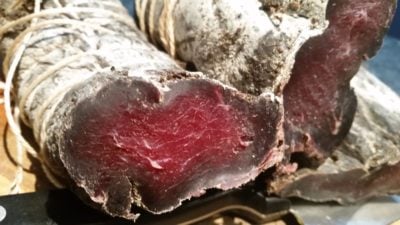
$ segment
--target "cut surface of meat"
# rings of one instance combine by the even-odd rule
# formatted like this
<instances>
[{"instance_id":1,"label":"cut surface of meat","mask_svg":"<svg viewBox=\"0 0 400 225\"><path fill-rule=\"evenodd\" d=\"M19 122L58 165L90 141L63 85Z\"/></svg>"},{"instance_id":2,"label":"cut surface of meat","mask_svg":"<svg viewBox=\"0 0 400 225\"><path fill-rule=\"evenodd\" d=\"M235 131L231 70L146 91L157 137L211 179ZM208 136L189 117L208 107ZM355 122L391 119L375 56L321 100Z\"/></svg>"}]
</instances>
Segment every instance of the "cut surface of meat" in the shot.
<instances>
[{"instance_id":1,"label":"cut surface of meat","mask_svg":"<svg viewBox=\"0 0 400 225\"><path fill-rule=\"evenodd\" d=\"M400 193L400 132L400 97L388 87L365 69L361 69L350 83L355 92L359 103L352 127L345 139L330 157L316 169L302 168L293 174L281 177L271 182L271 189L282 197L298 197L318 202L335 201L342 203L352 203L373 197Z\"/></svg>"},{"instance_id":2,"label":"cut surface of meat","mask_svg":"<svg viewBox=\"0 0 400 225\"><path fill-rule=\"evenodd\" d=\"M282 123L281 106L271 96L255 97L250 98L218 83L207 80L195 79L167 81L161 89L148 82L132 79L121 79L112 83L101 90L93 97L77 103L75 109L71 111L71 123L64 136L62 160L72 178L80 186L94 199L108 203L108 209L117 212L128 209L131 203L130 197L134 200L140 198L140 205L155 213L166 212L176 207L184 200L203 194L205 190L211 188L228 189L237 187L253 179L261 172L279 162L283 155L277 145L283 141L279 136Z\"/></svg>"},{"instance_id":3,"label":"cut surface of meat","mask_svg":"<svg viewBox=\"0 0 400 225\"><path fill-rule=\"evenodd\" d=\"M96 1L86 1L66 0L59 4L49 0L42 2L39 15L33 12L35 2L22 0L17 4L10 0L0 3L0 22L3 38L0 43L0 58L10 59L5 68L15 66L12 49L20 49L19 43L24 46L24 52L16 69L13 87L15 94L13 101L18 104L24 122L32 129L34 137L41 149L39 153L44 166L60 177L87 203L113 216L134 220L138 217L134 210L136 206L154 213L161 213L173 210L184 200L199 196L208 189L215 188L225 190L238 187L254 179L259 174L282 160L283 152L279 145L283 143L283 116L281 100L271 93L258 96L243 94L233 87L199 73L186 72L173 59L150 44L139 30L118 0ZM31 25L29 18L34 18L36 22ZM73 5L72 13L68 5Z\"/></svg>"},{"instance_id":4,"label":"cut surface of meat","mask_svg":"<svg viewBox=\"0 0 400 225\"><path fill-rule=\"evenodd\" d=\"M327 16L329 26L322 36L311 38L298 52L291 77L284 91L285 125L285 134L286 144L290 146L290 153L296 152L294 157L301 163L311 165L318 164L331 154L334 148L338 146L350 129L356 109L356 98L348 83L358 70L363 59L370 57L374 54L380 46L385 32L389 25L395 9L395 1L389 0L331 0L328 5ZM310 160L315 162L305 162Z\"/></svg>"}]
</instances>

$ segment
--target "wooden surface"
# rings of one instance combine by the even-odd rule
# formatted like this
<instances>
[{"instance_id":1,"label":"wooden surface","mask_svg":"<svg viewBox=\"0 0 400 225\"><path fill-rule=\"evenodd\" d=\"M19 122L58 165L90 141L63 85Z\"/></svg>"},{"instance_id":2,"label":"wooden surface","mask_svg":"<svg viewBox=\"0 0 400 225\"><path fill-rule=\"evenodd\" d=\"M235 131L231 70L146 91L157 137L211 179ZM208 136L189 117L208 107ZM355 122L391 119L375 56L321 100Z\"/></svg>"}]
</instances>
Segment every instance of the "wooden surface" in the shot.
<instances>
[{"instance_id":1,"label":"wooden surface","mask_svg":"<svg viewBox=\"0 0 400 225\"><path fill-rule=\"evenodd\" d=\"M11 133L6 125L6 120L3 105L0 105L0 195L8 195L16 174L17 170L16 163L15 164L16 156L16 141L12 133ZM32 192L41 189L47 189L52 187L47 180L44 175L41 169L39 162L26 154L24 154L23 160L24 170L23 175L23 179L20 187L21 193Z\"/></svg>"}]
</instances>

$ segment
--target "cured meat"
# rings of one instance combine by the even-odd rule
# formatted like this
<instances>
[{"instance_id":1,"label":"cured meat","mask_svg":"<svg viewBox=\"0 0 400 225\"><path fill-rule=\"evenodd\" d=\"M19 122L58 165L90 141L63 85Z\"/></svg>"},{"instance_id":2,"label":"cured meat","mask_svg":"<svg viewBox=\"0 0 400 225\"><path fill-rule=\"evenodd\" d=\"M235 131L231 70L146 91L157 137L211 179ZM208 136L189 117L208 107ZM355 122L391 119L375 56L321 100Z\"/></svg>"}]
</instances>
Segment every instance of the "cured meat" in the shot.
<instances>
[{"instance_id":1,"label":"cured meat","mask_svg":"<svg viewBox=\"0 0 400 225\"><path fill-rule=\"evenodd\" d=\"M285 113L284 126L287 150L284 163L278 167L277 174L281 175L295 171L297 167L302 168L318 168L333 152L339 146L350 130L357 108L356 96L350 86L350 81L359 69L362 61L374 55L380 46L384 35L393 17L396 2L392 0L330 0L328 4L323 1L282 1L268 0L244 2L220 1L172 1L171 5L163 1L138 1L137 8L139 22L142 30L148 34L150 40L157 43L173 55L199 70L209 72L214 78L237 87L240 91L256 95L266 91L273 91L278 95L282 95ZM286 196L285 192L300 196L306 196L301 194L294 194L297 190L296 185L291 186L292 179L279 179L273 183L273 190ZM325 196L323 186L317 186L305 191L311 195L319 190ZM305 179L300 179L302 170L296 175L304 187L310 187ZM280 186L281 182L286 184L287 188L276 188L274 185ZM360 173L347 175L355 180ZM254 64L242 59L252 57ZM300 23L302 17L305 26L295 26ZM320 183L318 176L311 184ZM325 17L329 22L329 26L325 28ZM295 30L297 36L290 33L291 29ZM339 182L344 182L344 174ZM269 49L264 46L275 46ZM294 47L294 42L300 44Z\"/></svg>"},{"instance_id":2,"label":"cured meat","mask_svg":"<svg viewBox=\"0 0 400 225\"><path fill-rule=\"evenodd\" d=\"M72 179L80 186L97 202L104 203L108 210L116 215L123 215L133 203L155 213L161 213L169 211L180 205L182 201L203 194L206 189L217 188L225 190L239 186L253 179L260 173L280 161L283 155L277 147L281 122L280 106L269 98L249 99L230 89L209 81L196 79L178 80L164 83L163 90L150 83L137 79L105 76L92 82L84 83L88 87L104 87L98 90L85 91L82 87L74 89L64 99L65 104L54 112L54 117L49 122L47 143L49 147L55 143L63 163ZM66 121L57 125L56 121Z\"/></svg>"},{"instance_id":3,"label":"cured meat","mask_svg":"<svg viewBox=\"0 0 400 225\"><path fill-rule=\"evenodd\" d=\"M194 66L200 71L208 73L214 78L231 85L243 92L258 95L264 92L272 91L277 95L282 96L285 112L285 143L288 147L287 157L301 166L317 166L325 160L342 141L350 129L356 108L356 99L348 83L358 70L363 59L371 57L380 46L384 34L389 25L394 13L395 1L390 0L382 1L375 0L363 1L338 0L324 1L278 1L272 0L254 1L213 1L209 0L195 1L170 1L152 0L150 1L137 1L137 8L139 24L153 42L158 43L172 55ZM326 29L325 17L330 23Z\"/></svg>"},{"instance_id":4,"label":"cured meat","mask_svg":"<svg viewBox=\"0 0 400 225\"><path fill-rule=\"evenodd\" d=\"M389 0L329 0L327 15L329 26L323 35L313 38L306 42L297 54L295 63L289 83L285 86L283 95L285 112L285 139L290 148L291 153L295 153L292 160L306 166L318 165L327 157L331 155L333 150L339 145L350 129L356 109L356 99L349 85L350 79L355 75L364 59L372 57L380 46L384 35L394 14L395 1Z\"/></svg>"},{"instance_id":5,"label":"cured meat","mask_svg":"<svg viewBox=\"0 0 400 225\"><path fill-rule=\"evenodd\" d=\"M139 32L117 0L93 1L67 0L69 7L63 7L55 1L43 1L44 11L30 16L31 1L14 4L7 0L0 7L3 40L1 45L5 75L16 68L15 101L19 106L26 124L33 129L34 135L41 148L40 156L55 173L65 178L80 195L110 215L136 220L137 216L132 210L132 204L154 213L163 213L174 209L185 200L203 194L206 189L213 188L228 189L237 187L253 179L259 174L282 160L284 147L283 132L283 105L285 109L285 140L288 147L287 155L294 153L293 162L303 166L316 166L329 156L348 131L355 112L355 98L348 84L364 58L372 55L379 45L393 13L394 1L331 0L326 13L331 25L320 37L326 26L325 15L326 1L306 1L298 5L290 2L263 1L264 6L258 1L210 1L137 1L140 27L151 39L188 64L188 68L208 73L205 74L186 72L171 58L152 47ZM14 54L19 52L20 47L26 47L18 67L13 67ZM274 190L282 195L288 184L282 178ZM31 27L24 27L21 21L31 21Z\"/></svg>"},{"instance_id":6,"label":"cured meat","mask_svg":"<svg viewBox=\"0 0 400 225\"><path fill-rule=\"evenodd\" d=\"M349 134L331 157L315 170L304 168L291 175L286 176L272 182L271 186L273 191L285 197L295 196L314 201L336 201L342 203L352 203L372 197L400 193L400 136L399 132L400 126L400 97L363 67L350 83L354 89L359 103L354 122Z\"/></svg>"},{"instance_id":7,"label":"cured meat","mask_svg":"<svg viewBox=\"0 0 400 225\"><path fill-rule=\"evenodd\" d=\"M253 179L260 173L281 161L283 153L279 147L283 142L283 117L282 106L278 98L271 93L256 97L241 93L235 89L199 73L184 72L172 59L149 44L143 37L118 0L96 1L63 1L70 6L64 8L52 1L43 1L41 13L32 14L28 9L33 9L33 1L20 1L21 5L6 0L0 7L1 56L4 60L4 74L8 75L7 84L11 79L15 56L22 45L25 49L16 71L14 83L15 101L19 106L25 123L30 126L40 147L39 156L53 172L64 178L81 197L112 216L136 219L137 215L132 210L132 204L154 213L163 213L176 208L183 201L202 194L209 188L229 189L237 187ZM34 19L31 25L22 24L30 19Z\"/></svg>"},{"instance_id":8,"label":"cured meat","mask_svg":"<svg viewBox=\"0 0 400 225\"><path fill-rule=\"evenodd\" d=\"M311 15L296 16L291 9L283 7L265 12L258 0L237 1L225 0L216 1L210 0L186 0L174 1L152 0L138 0L135 4L141 30L145 32L153 43L158 44L170 54L187 63L195 69L201 71L222 82L233 86L242 92L257 95L267 92L273 92L277 95L281 94L283 88L289 78L294 62L294 57L301 46L311 37L321 34L326 26L324 11L328 0L307 0L298 10L319 12Z\"/></svg>"}]
</instances>

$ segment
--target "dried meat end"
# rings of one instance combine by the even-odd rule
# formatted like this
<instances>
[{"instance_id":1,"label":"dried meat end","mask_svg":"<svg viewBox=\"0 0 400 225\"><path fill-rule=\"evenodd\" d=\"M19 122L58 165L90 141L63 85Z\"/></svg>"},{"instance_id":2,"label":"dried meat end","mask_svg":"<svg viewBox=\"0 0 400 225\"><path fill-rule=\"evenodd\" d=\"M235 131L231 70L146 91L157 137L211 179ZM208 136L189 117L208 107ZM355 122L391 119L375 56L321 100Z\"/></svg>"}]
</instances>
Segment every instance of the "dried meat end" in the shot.
<instances>
[{"instance_id":1,"label":"dried meat end","mask_svg":"<svg viewBox=\"0 0 400 225\"><path fill-rule=\"evenodd\" d=\"M337 201L341 203L352 203L373 197L400 193L400 179L398 175L400 171L400 134L396 131L400 130L400 107L400 97L388 87L371 74L363 67L352 80L351 85L357 95L358 105L357 112L351 130L342 143L335 151L332 156L316 169L312 170L304 168L295 173L278 178L270 183L270 190L284 197L294 196L318 202L329 201Z\"/></svg>"},{"instance_id":2,"label":"dried meat end","mask_svg":"<svg viewBox=\"0 0 400 225\"><path fill-rule=\"evenodd\" d=\"M349 130L356 110L356 99L349 85L350 80L358 70L363 59L370 57L376 52L382 41L384 33L388 27L394 12L395 4L392 0L381 1L377 0L358 0L346 1L330 0L326 17L331 23L323 35L310 39L298 52L293 72L288 84L284 90L285 128L286 143L290 146L291 152L295 152L306 160L315 160L317 165L332 153L334 149L343 139Z\"/></svg>"},{"instance_id":3,"label":"dried meat end","mask_svg":"<svg viewBox=\"0 0 400 225\"><path fill-rule=\"evenodd\" d=\"M107 78L107 83L90 97L77 101L75 108L66 115L71 122L64 130L59 142L61 160L71 177L79 187L83 188L94 202L100 204L109 214L123 217L130 216L131 203L155 213L161 213L169 211L180 205L182 201L203 194L208 188L230 189L241 185L255 178L258 174L281 160L282 154L277 145L283 141L279 135L282 124L281 105L268 95L257 98L240 94L235 90L224 86L218 82L204 79L172 79L154 85L155 81L150 82L142 79L127 77Z\"/></svg>"}]
</instances>

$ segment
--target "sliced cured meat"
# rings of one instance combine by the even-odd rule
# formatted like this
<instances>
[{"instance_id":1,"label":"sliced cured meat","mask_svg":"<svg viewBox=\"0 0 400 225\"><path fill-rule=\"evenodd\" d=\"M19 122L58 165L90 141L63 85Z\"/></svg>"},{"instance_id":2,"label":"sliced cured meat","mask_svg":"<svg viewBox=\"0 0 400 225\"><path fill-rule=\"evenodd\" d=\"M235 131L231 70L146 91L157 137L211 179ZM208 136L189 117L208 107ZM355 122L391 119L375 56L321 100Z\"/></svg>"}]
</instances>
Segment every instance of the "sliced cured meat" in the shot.
<instances>
[{"instance_id":1,"label":"sliced cured meat","mask_svg":"<svg viewBox=\"0 0 400 225\"><path fill-rule=\"evenodd\" d=\"M342 144L337 148L333 155L315 170L304 168L291 175L281 177L272 182L273 191L285 197L295 196L318 202L327 201L336 201L342 203L352 203L372 197L400 193L400 136L399 132L400 126L400 97L384 84L366 70L362 68L352 81L351 85L356 93L359 104L352 128Z\"/></svg>"},{"instance_id":2,"label":"sliced cured meat","mask_svg":"<svg viewBox=\"0 0 400 225\"><path fill-rule=\"evenodd\" d=\"M43 1L41 13L32 15L27 9L32 9L33 1L20 1L22 5L14 5L14 1L6 1L0 7L0 21L4 38L1 42L1 49L19 49L18 40L26 40L26 47L16 72L14 101L19 104L25 123L30 126L40 147L39 156L53 172L64 178L69 184L84 200L111 215L132 219L138 218L131 206L135 205L154 213L163 213L178 207L182 201L201 195L209 188L228 189L238 187L253 179L260 173L281 161L283 154L279 145L283 143L283 119L282 104L274 94L264 94L257 97L241 93L234 88L200 74L187 72L180 68L174 60L147 42L118 0L88 2L84 4L80 1L69 0L63 2L74 6L74 12L66 19L71 7L61 8L52 1ZM28 21L27 16L21 20L21 15L38 16L30 28L35 32L23 32L25 25L20 21ZM5 59L6 71L13 57L2 50L1 57ZM21 36L29 33L31 37ZM14 11L6 10L15 7Z\"/></svg>"},{"instance_id":3,"label":"sliced cured meat","mask_svg":"<svg viewBox=\"0 0 400 225\"><path fill-rule=\"evenodd\" d=\"M257 95L265 91L273 91L278 95L282 94L285 113L285 142L287 149L285 163L277 169L279 173L293 172L297 166L316 168L324 162L347 135L353 121L357 106L356 98L350 86L350 81L358 70L363 60L374 55L381 44L383 36L391 21L396 3L392 0L382 1L375 0L361 1L340 0L320 1L311 0L303 1L285 1L266 0L245 2L219 1L172 1L169 5L164 1L154 0L152 1L137 1L137 9L142 30L147 33L150 39L164 48L172 55L192 65L198 70L208 72L214 78L234 86L243 92ZM325 19L329 21L329 27L325 27ZM317 32L323 32L319 37ZM306 26L295 26L299 24Z\"/></svg>"},{"instance_id":4,"label":"sliced cured meat","mask_svg":"<svg viewBox=\"0 0 400 225\"><path fill-rule=\"evenodd\" d=\"M117 77L99 77L96 82L85 83L85 86L102 86L103 88L85 94L77 88L62 101L67 102L74 102L75 107L68 109L62 107L55 111L55 118L50 123L60 119L67 122L49 128L54 131L63 131L59 133L50 133L49 144L54 142L58 143L61 159L71 178L88 193L93 200L104 204L111 214L119 215L130 209L132 202L154 213L162 213L174 209L184 200L203 194L208 188L228 189L240 186L255 178L258 174L280 161L283 155L277 146L282 139L279 135L282 123L282 115L279 104L269 98L249 98L217 83L199 79L189 79L166 81L162 89L140 79Z\"/></svg>"},{"instance_id":5,"label":"sliced cured meat","mask_svg":"<svg viewBox=\"0 0 400 225\"><path fill-rule=\"evenodd\" d=\"M383 36L389 25L395 10L395 1L389 0L329 0L327 15L329 26L321 36L315 37L307 41L297 54L295 63L289 83L285 86L283 95L285 112L285 134L286 144L290 146L290 152L294 154L293 160L304 165L318 164L331 154L334 149L339 145L350 129L356 109L356 99L350 87L350 80L355 75L364 59L373 56L382 43Z\"/></svg>"},{"instance_id":6,"label":"sliced cured meat","mask_svg":"<svg viewBox=\"0 0 400 225\"><path fill-rule=\"evenodd\" d=\"M283 94L285 114L285 142L288 147L287 159L294 153L291 160L303 165L316 166L323 162L342 141L350 129L356 109L356 99L349 85L350 80L358 70L363 59L373 56L381 44L384 33L389 25L394 13L395 1L391 0L381 1L376 0L358 1L343 0L319 1L312 0L302 1L283 1L267 0L243 2L239 1L170 1L153 0L149 1L137 1L138 20L142 30L148 34L150 40L160 45L172 55L194 66L200 71L205 72L213 78L236 87L241 91L255 95L271 90L278 95ZM325 19L329 21L329 26L325 28Z\"/></svg>"}]
</instances>

